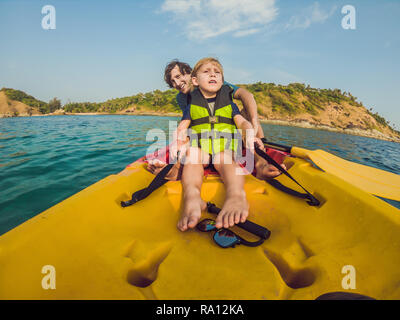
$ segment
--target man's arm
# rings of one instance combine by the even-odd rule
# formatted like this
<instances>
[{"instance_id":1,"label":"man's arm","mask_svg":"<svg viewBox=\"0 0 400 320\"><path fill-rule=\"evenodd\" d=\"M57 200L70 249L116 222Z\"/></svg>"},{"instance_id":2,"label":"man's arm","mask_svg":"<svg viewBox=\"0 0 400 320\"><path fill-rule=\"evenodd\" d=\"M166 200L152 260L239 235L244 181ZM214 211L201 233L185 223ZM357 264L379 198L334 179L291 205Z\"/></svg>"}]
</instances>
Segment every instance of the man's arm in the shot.
<instances>
[{"instance_id":1,"label":"man's arm","mask_svg":"<svg viewBox=\"0 0 400 320\"><path fill-rule=\"evenodd\" d=\"M178 126L177 130L173 133L173 141L170 147L171 153L174 157L177 155L178 151L184 151L185 151L184 145L185 146L187 142L187 130L191 122L191 120L187 119L182 119ZM183 156L183 152L180 156Z\"/></svg>"},{"instance_id":2,"label":"man's arm","mask_svg":"<svg viewBox=\"0 0 400 320\"><path fill-rule=\"evenodd\" d=\"M246 134L250 133L246 130L254 130L254 129L250 122L245 119L242 115L238 114L233 117L233 118L237 128L242 130L242 133L243 139L247 147L251 149L253 148L254 143L256 143L259 148L263 150L264 150L264 146L260 138L256 137L254 134L248 135Z\"/></svg>"},{"instance_id":3,"label":"man's arm","mask_svg":"<svg viewBox=\"0 0 400 320\"><path fill-rule=\"evenodd\" d=\"M234 94L234 98L242 101L244 107L249 117L249 119L255 130L257 138L263 138L264 134L258 118L258 113L257 106L256 102L252 93L251 93L247 90L243 88L240 88L236 90Z\"/></svg>"},{"instance_id":4,"label":"man's arm","mask_svg":"<svg viewBox=\"0 0 400 320\"><path fill-rule=\"evenodd\" d=\"M191 120L185 119L183 119L179 124L176 131L176 137L174 137L175 140L175 138L179 141L186 141L187 134L187 130L191 122Z\"/></svg>"}]
</instances>

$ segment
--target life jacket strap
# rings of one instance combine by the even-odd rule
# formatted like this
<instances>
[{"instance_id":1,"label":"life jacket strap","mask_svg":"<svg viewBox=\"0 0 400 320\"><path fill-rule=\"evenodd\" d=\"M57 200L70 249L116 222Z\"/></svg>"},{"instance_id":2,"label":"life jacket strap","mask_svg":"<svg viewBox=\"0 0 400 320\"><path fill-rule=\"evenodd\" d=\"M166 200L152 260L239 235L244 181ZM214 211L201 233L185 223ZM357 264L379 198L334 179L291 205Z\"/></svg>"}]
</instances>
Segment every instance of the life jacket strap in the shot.
<instances>
[{"instance_id":1,"label":"life jacket strap","mask_svg":"<svg viewBox=\"0 0 400 320\"><path fill-rule=\"evenodd\" d=\"M199 118L197 119L191 120L191 127L203 124L215 124L222 123L226 124L235 125L234 119L221 116L208 116L206 117Z\"/></svg>"}]
</instances>

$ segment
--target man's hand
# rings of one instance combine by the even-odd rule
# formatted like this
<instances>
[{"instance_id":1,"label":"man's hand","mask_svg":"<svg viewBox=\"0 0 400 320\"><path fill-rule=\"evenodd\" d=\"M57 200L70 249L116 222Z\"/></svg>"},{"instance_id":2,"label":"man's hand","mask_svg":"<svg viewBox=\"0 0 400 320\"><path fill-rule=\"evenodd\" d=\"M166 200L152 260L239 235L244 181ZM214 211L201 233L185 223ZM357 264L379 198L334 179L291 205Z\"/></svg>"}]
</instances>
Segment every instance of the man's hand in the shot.
<instances>
[{"instance_id":1,"label":"man's hand","mask_svg":"<svg viewBox=\"0 0 400 320\"><path fill-rule=\"evenodd\" d=\"M180 160L186 154L186 150L187 150L189 140L188 139L184 140L177 139L175 142L170 145L170 155L171 159L175 159ZM178 155L179 152L179 157Z\"/></svg>"},{"instance_id":2,"label":"man's hand","mask_svg":"<svg viewBox=\"0 0 400 320\"><path fill-rule=\"evenodd\" d=\"M177 158L178 156L178 151L179 153L179 161L183 157L185 156L189 141L188 135L187 134L187 130L189 126L191 121L189 120L182 120L179 124L177 129L173 134L173 141L169 148L170 148L170 156L171 160Z\"/></svg>"},{"instance_id":3,"label":"man's hand","mask_svg":"<svg viewBox=\"0 0 400 320\"><path fill-rule=\"evenodd\" d=\"M263 143L261 139L257 137L254 137L254 144L260 149L265 152L265 148Z\"/></svg>"}]
</instances>

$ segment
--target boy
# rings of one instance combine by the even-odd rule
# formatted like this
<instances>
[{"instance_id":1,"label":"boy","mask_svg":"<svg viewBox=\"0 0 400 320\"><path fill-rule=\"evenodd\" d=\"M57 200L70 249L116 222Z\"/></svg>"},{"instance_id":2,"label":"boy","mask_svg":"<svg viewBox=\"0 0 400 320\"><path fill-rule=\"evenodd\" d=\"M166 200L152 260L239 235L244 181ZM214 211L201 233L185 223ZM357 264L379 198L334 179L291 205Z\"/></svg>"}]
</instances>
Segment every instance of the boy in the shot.
<instances>
[{"instance_id":1,"label":"boy","mask_svg":"<svg viewBox=\"0 0 400 320\"><path fill-rule=\"evenodd\" d=\"M233 160L237 145L242 142L232 138L237 132L236 127L243 130L244 135L247 129L253 129L252 125L241 115L237 107L230 98L230 90L228 86L223 86L223 70L218 60L211 58L204 58L197 63L192 72L192 83L197 88L191 94L191 104L186 108L181 122L177 130L178 140L178 149L182 152L186 144L187 130L190 126L192 131L190 144L187 148L185 161L182 174L183 196L183 209L181 217L178 223L178 228L183 231L196 226L206 205L200 196L201 187L203 179L204 169L211 162L220 175L226 189L226 196L224 204L216 220L216 227L221 229L222 225L227 228L241 222L245 221L248 215L248 204L244 188L244 176L236 173L239 167ZM262 148L264 148L260 139L255 138L255 142Z\"/></svg>"},{"instance_id":2,"label":"boy","mask_svg":"<svg viewBox=\"0 0 400 320\"><path fill-rule=\"evenodd\" d=\"M167 64L164 74L164 79L170 88L176 88L179 92L176 98L178 105L183 112L184 110L190 100L191 82L191 76L192 68L186 63L177 60L173 60ZM244 107L242 112L246 119L250 121L254 128L258 138L263 138L264 136L263 130L259 122L257 111L257 105L253 96L250 92L243 88L238 87L224 81L224 85L228 85L233 91L233 97L242 101ZM276 177L280 174L280 170L269 164L255 153L255 159L256 177L264 180ZM166 164L150 161L147 168L152 174L158 174ZM181 170L179 163L170 170L170 173L167 175L167 179L174 180L179 179Z\"/></svg>"}]
</instances>

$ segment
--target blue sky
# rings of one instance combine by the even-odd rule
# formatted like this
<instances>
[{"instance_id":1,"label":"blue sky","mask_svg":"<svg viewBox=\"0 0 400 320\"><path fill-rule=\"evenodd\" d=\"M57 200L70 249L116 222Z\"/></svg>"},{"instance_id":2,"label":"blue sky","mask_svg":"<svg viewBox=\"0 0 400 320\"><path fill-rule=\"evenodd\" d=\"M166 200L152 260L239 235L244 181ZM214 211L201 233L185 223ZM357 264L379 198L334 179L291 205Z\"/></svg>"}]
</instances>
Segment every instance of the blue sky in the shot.
<instances>
[{"instance_id":1,"label":"blue sky","mask_svg":"<svg viewBox=\"0 0 400 320\"><path fill-rule=\"evenodd\" d=\"M225 79L232 83L269 82L282 83L301 82L319 88L338 88L349 91L367 106L372 108L400 128L400 61L400 0L318 1L282 0L214 0L102 1L54 0L38 1L0 0L0 87L10 87L22 90L46 102L54 97L60 98L63 104L69 101L100 101L159 89L164 90L168 88L163 81L163 70L167 62L175 58L194 64L200 58L211 55L219 58L225 68ZM49 4L56 8L56 30L42 30L42 7ZM356 30L346 30L342 28L342 6L352 4L356 10Z\"/></svg>"}]
</instances>

